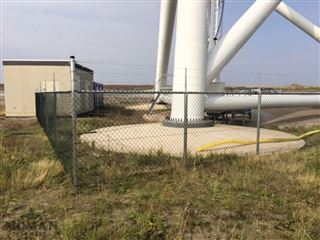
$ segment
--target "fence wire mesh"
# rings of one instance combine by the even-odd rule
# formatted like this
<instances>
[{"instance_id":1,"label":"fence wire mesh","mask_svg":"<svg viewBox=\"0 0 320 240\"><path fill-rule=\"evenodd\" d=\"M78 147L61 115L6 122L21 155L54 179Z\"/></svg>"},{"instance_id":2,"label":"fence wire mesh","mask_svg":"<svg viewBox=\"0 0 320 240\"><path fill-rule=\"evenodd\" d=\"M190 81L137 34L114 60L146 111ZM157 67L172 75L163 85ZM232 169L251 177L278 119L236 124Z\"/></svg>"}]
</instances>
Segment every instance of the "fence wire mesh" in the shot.
<instances>
[{"instance_id":1,"label":"fence wire mesh","mask_svg":"<svg viewBox=\"0 0 320 240\"><path fill-rule=\"evenodd\" d=\"M183 152L183 129L178 129L168 132L164 131L164 127L159 123L165 118L170 110L169 106L164 104L155 105L153 110L158 114L147 114L150 109L155 93L131 92L123 93L119 92L101 93L88 92L86 93L77 93L77 98L76 105L80 105L81 99L87 99L87 104L83 106L86 110L91 108L90 99L99 98L103 103L91 111L87 112L79 113L77 117L77 125L78 141L77 150L78 160L79 184L89 184L96 185L100 183L109 184L116 182L120 179L124 181L132 176L142 174L146 176L151 176L160 172L168 171L172 165L178 163L181 159Z\"/></svg>"},{"instance_id":2,"label":"fence wire mesh","mask_svg":"<svg viewBox=\"0 0 320 240\"><path fill-rule=\"evenodd\" d=\"M68 172L71 174L72 170L72 150L74 146L72 144L72 130L71 107L71 92L47 92L45 93L36 93L36 115L38 120L40 124L47 136L57 156L61 161Z\"/></svg>"},{"instance_id":3,"label":"fence wire mesh","mask_svg":"<svg viewBox=\"0 0 320 240\"><path fill-rule=\"evenodd\" d=\"M308 124L308 117L319 114L318 108L307 107L281 108L275 108L275 102L279 101L277 94L253 93L195 93L173 92L108 92L88 91L74 93L74 101L71 101L71 92L41 93L36 94L37 117L59 157L65 165L67 170L73 173L79 186L110 187L120 183L125 187L133 176L150 177L168 172L175 167L183 168L193 166L203 159L213 160L221 154L228 154L229 156L263 154L296 149L304 144L303 140L298 140L288 146L287 141L271 142L267 141L274 138L281 139L292 138L287 128L296 127L301 121ZM181 99L181 103L176 110L181 116L166 127L163 123L169 121L172 111L172 98ZM205 120L210 122L210 127L199 126L195 128L192 124L194 115L198 112L204 114ZM287 94L292 97L305 95L299 94ZM203 99L202 105L193 99ZM72 142L72 136L76 136L76 142ZM71 109L75 111L73 119ZM74 156L71 151L77 152Z\"/></svg>"},{"instance_id":4,"label":"fence wire mesh","mask_svg":"<svg viewBox=\"0 0 320 240\"><path fill-rule=\"evenodd\" d=\"M298 137L303 133L307 133L307 129L320 125L320 111L318 106L310 107L306 107L299 103L309 100L312 96L317 96L317 99L313 98L313 102L320 101L320 93L292 93L270 94L263 94L261 99L262 103L261 112L261 128L269 131L275 137L285 139L288 141L276 142L272 142L264 144L260 144L261 148L261 154L264 154L268 150L274 148L278 151L285 152L300 148L305 145L304 139L297 139L296 141L292 141L295 136ZM268 106L276 101L280 101L285 98L295 99L297 103L295 103L296 107L293 107L289 105L278 108L270 108ZM261 134L260 141L263 142L271 140L269 134ZM291 144L287 144L289 140Z\"/></svg>"}]
</instances>

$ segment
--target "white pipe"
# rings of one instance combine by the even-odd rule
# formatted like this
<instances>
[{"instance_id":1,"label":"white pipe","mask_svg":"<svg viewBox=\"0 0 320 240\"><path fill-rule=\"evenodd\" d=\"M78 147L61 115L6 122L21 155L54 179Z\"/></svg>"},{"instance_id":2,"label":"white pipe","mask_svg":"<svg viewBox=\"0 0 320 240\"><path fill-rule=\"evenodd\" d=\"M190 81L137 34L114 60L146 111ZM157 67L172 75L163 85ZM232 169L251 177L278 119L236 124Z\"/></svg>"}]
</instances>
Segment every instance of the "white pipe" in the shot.
<instances>
[{"instance_id":1,"label":"white pipe","mask_svg":"<svg viewBox=\"0 0 320 240\"><path fill-rule=\"evenodd\" d=\"M219 75L222 70L227 64L238 52L242 47L258 29L277 6L282 0L257 0L247 11L233 26L223 38L219 42L214 48L208 59L207 80L210 82Z\"/></svg>"},{"instance_id":2,"label":"white pipe","mask_svg":"<svg viewBox=\"0 0 320 240\"><path fill-rule=\"evenodd\" d=\"M230 95L226 94L217 95L206 95L205 100L205 111L222 111L237 110L256 109L258 105L258 95L239 95L234 94ZM320 94L314 95L302 95L296 94L292 95L284 94L278 94L276 95L262 95L261 102L261 108L279 108L302 107L320 107ZM171 103L172 99L171 95L163 95L161 98L162 101L169 104ZM189 97L193 95L190 93Z\"/></svg>"},{"instance_id":3,"label":"white pipe","mask_svg":"<svg viewBox=\"0 0 320 240\"><path fill-rule=\"evenodd\" d=\"M177 8L177 21L176 38L175 53L174 68L173 91L183 91L202 92L206 90L207 55L208 39L207 19L208 1L179 0ZM193 121L201 121L204 117L204 104L202 95L189 96L188 103L188 120ZM174 95L173 98L171 114L170 120L180 122L184 120L184 96L180 94L181 95ZM187 75L186 77L185 70L187 70Z\"/></svg>"},{"instance_id":4,"label":"white pipe","mask_svg":"<svg viewBox=\"0 0 320 240\"><path fill-rule=\"evenodd\" d=\"M256 109L258 104L258 95L224 95L218 96L208 96L205 101L205 109L213 111L237 110L252 109ZM290 95L280 94L278 95L263 95L261 99L261 108L278 108L301 107L320 107L320 95Z\"/></svg>"},{"instance_id":5,"label":"white pipe","mask_svg":"<svg viewBox=\"0 0 320 240\"><path fill-rule=\"evenodd\" d=\"M301 15L283 2L277 6L276 11L281 15L299 28L317 41L320 42L320 28Z\"/></svg>"},{"instance_id":6,"label":"white pipe","mask_svg":"<svg viewBox=\"0 0 320 240\"><path fill-rule=\"evenodd\" d=\"M74 56L70 56L70 71L71 87L71 91L74 92L78 90L80 89L77 89L77 85L75 73L75 58Z\"/></svg>"},{"instance_id":7,"label":"white pipe","mask_svg":"<svg viewBox=\"0 0 320 240\"><path fill-rule=\"evenodd\" d=\"M165 85L167 81L167 74L170 54L172 38L173 34L174 25L176 10L177 0L161 0L160 21L158 43L157 65L156 74L155 87L155 91L160 91Z\"/></svg>"}]
</instances>

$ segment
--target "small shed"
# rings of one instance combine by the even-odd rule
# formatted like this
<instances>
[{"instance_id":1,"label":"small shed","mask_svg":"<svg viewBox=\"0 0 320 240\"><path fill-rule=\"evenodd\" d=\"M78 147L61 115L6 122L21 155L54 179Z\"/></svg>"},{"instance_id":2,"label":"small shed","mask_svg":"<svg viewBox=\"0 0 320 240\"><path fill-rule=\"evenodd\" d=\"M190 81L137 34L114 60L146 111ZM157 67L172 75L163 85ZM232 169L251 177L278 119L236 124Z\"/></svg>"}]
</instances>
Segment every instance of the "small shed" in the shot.
<instances>
[{"instance_id":1,"label":"small shed","mask_svg":"<svg viewBox=\"0 0 320 240\"><path fill-rule=\"evenodd\" d=\"M70 60L37 60L15 59L13 60L3 60L3 75L5 92L5 101L6 117L36 117L35 98L35 92L42 92L65 91L71 91ZM75 78L77 83L76 86L76 90L93 90L93 70L76 63L76 67ZM86 100L86 109L82 109L82 111L88 111L93 109L93 99L81 99L81 101Z\"/></svg>"}]
</instances>

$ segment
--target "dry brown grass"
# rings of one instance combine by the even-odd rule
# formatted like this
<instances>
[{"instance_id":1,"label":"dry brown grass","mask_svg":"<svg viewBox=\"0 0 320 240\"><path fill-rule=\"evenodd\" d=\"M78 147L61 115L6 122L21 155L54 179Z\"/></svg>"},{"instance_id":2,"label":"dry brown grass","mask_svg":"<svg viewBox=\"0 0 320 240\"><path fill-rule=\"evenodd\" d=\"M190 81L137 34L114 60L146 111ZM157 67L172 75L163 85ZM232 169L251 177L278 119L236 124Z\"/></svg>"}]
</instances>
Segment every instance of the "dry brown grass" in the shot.
<instances>
[{"instance_id":1,"label":"dry brown grass","mask_svg":"<svg viewBox=\"0 0 320 240\"><path fill-rule=\"evenodd\" d=\"M302 173L297 176L297 180L298 182L304 189L317 188L319 189L320 187L320 177L314 172L305 172L307 173Z\"/></svg>"},{"instance_id":2,"label":"dry brown grass","mask_svg":"<svg viewBox=\"0 0 320 240\"><path fill-rule=\"evenodd\" d=\"M59 161L55 160L49 160L45 159L37 162L32 162L26 167L17 169L12 178L12 186L17 189L28 189L38 187L43 184L51 181L57 176L63 172L63 166Z\"/></svg>"},{"instance_id":3,"label":"dry brown grass","mask_svg":"<svg viewBox=\"0 0 320 240\"><path fill-rule=\"evenodd\" d=\"M4 161L0 162L0 175L11 184L2 184L0 199L0 225L0 238L9 239L13 236L23 239L37 222L57 225L58 230L52 229L47 233L40 228L34 233L35 238L68 239L227 239L320 239L320 188L319 181L320 177L319 142L316 136L307 140L306 148L294 152L261 157L211 156L207 158L192 157L190 170L185 171L181 159L175 159L160 153L155 153L144 156L136 154L126 154L107 152L88 147L79 160L83 166L80 170L86 180L79 193L75 194L72 187L59 179L66 179L66 174L51 153L48 143L40 129L35 124L25 125L15 123L5 127L4 142ZM33 221L25 223L23 232L16 223L20 223L29 215L34 216ZM34 214L29 214L31 207Z\"/></svg>"}]
</instances>

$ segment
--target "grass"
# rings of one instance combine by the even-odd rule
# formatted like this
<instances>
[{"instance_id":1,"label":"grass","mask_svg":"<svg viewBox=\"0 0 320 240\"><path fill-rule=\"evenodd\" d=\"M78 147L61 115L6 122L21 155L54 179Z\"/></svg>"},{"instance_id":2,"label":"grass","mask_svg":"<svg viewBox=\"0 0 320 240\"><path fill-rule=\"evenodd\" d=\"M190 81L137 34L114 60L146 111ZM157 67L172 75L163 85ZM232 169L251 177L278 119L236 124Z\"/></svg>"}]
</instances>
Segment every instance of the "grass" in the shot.
<instances>
[{"instance_id":1,"label":"grass","mask_svg":"<svg viewBox=\"0 0 320 240\"><path fill-rule=\"evenodd\" d=\"M0 151L0 233L0 239L228 239L320 239L320 135L309 137L304 148L295 152L259 157L252 156L240 157L229 155L212 155L207 157L193 156L190 160L190 170L185 172L180 159L169 156L160 151L144 155L109 152L97 149L93 146L80 145L79 165L81 190L77 195L69 181L67 172L63 169L43 131L34 120L13 120L8 119L0 121L2 143ZM295 135L312 129L285 129Z\"/></svg>"},{"instance_id":2,"label":"grass","mask_svg":"<svg viewBox=\"0 0 320 240\"><path fill-rule=\"evenodd\" d=\"M281 88L286 91L299 91L297 92L301 91L314 92L318 92L320 89L320 87L318 86L305 86L297 84L292 84L286 87Z\"/></svg>"},{"instance_id":3,"label":"grass","mask_svg":"<svg viewBox=\"0 0 320 240\"><path fill-rule=\"evenodd\" d=\"M263 126L263 128L269 128L269 129L281 131L289 133L294 135L297 136L301 135L310 131L317 130L319 130L320 129L320 125L316 125L307 128L302 126L294 127L284 127L280 128L274 125L269 125L271 126ZM309 147L317 146L320 140L319 134L307 138L306 140L305 138L306 146Z\"/></svg>"},{"instance_id":4,"label":"grass","mask_svg":"<svg viewBox=\"0 0 320 240\"><path fill-rule=\"evenodd\" d=\"M89 114L80 115L78 118L77 125L78 132L89 132L95 129L99 128L119 125L143 123L146 122L143 118L143 116L147 111L142 109L143 110L138 111L126 108L123 106L112 105L107 105L103 108L95 111Z\"/></svg>"},{"instance_id":5,"label":"grass","mask_svg":"<svg viewBox=\"0 0 320 240\"><path fill-rule=\"evenodd\" d=\"M11 184L12 188L20 189L24 189L33 188L43 185L45 182L49 182L53 180L57 176L63 172L63 165L58 161L45 159L37 162L32 162L25 168L17 169L12 177L13 182Z\"/></svg>"}]
</instances>

